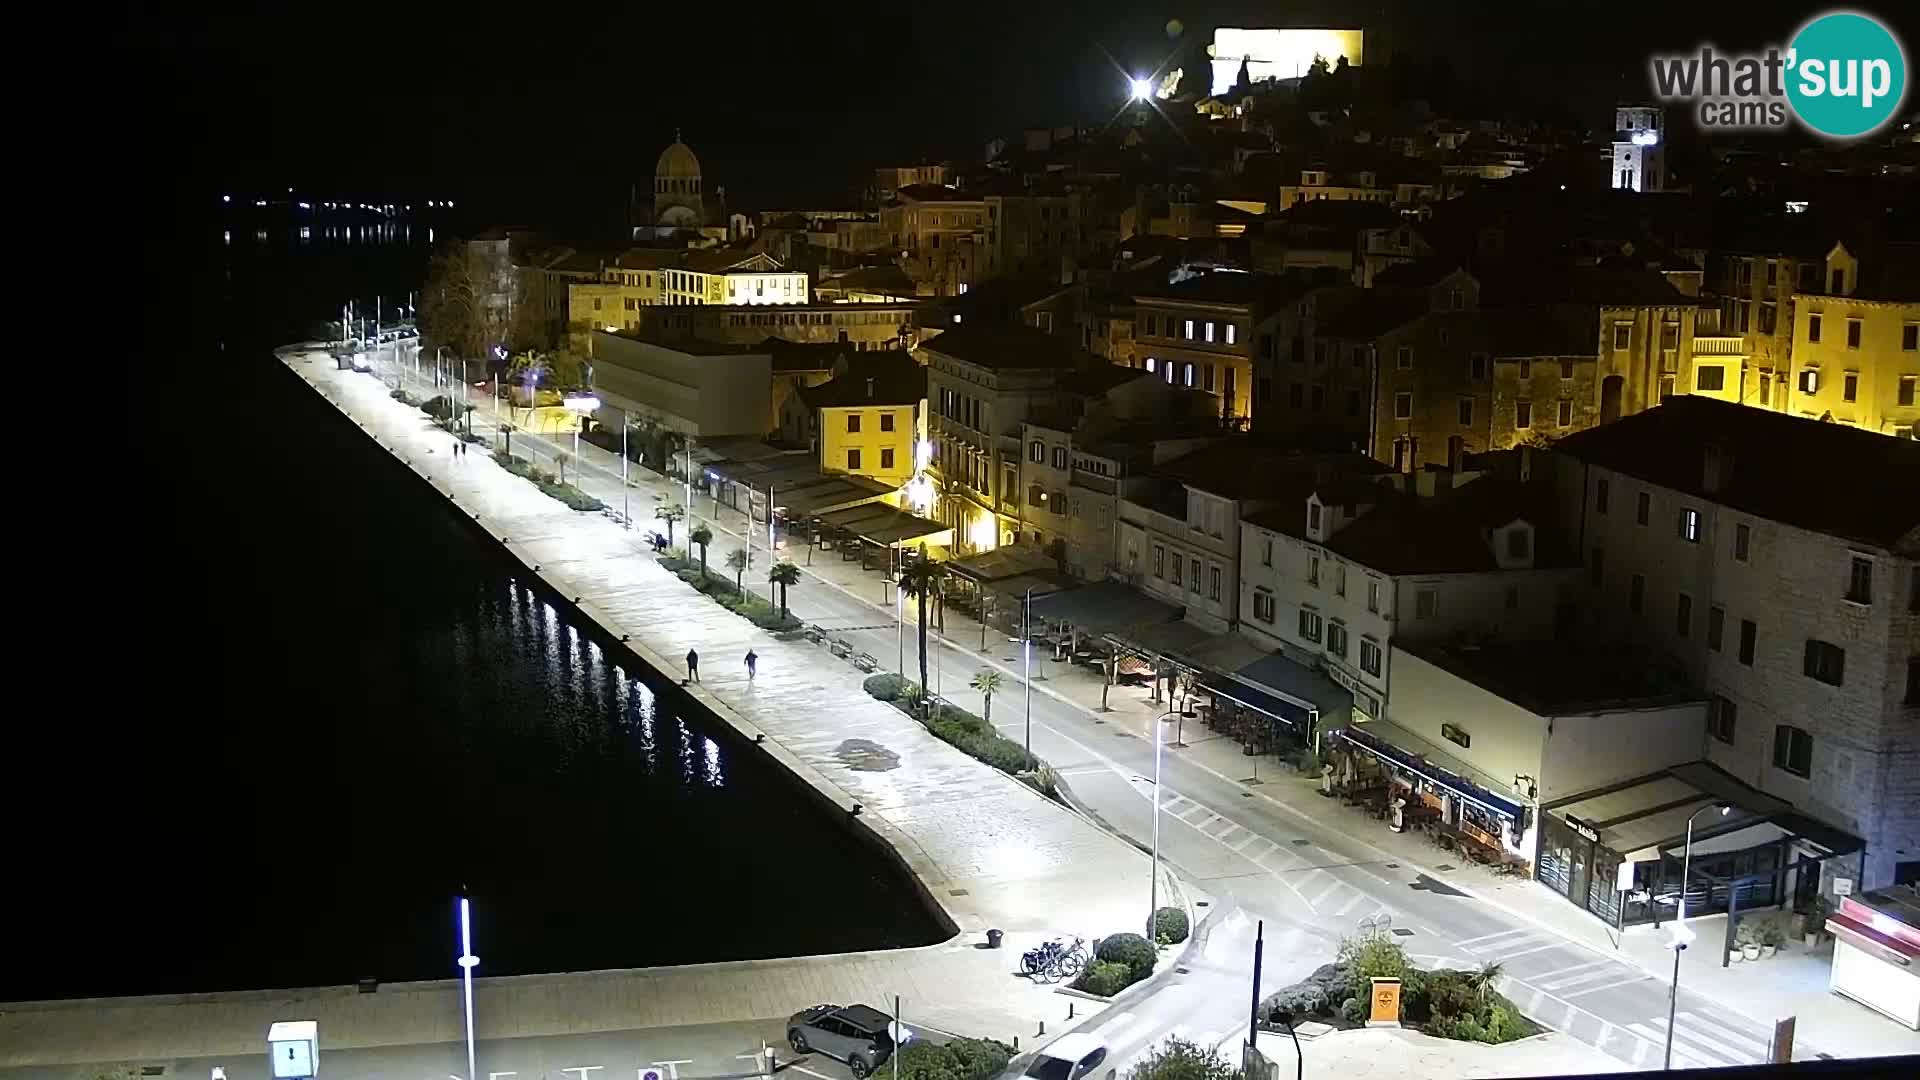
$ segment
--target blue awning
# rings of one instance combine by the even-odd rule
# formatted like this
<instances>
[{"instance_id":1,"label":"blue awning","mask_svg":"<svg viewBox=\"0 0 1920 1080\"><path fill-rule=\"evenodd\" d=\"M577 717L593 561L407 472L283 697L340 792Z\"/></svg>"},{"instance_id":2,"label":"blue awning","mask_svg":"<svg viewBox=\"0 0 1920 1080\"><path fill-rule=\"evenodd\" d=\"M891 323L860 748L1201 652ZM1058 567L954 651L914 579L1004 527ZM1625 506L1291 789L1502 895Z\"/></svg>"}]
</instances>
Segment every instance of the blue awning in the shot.
<instances>
[{"instance_id":1,"label":"blue awning","mask_svg":"<svg viewBox=\"0 0 1920 1080\"><path fill-rule=\"evenodd\" d=\"M1311 730L1315 710L1300 702L1280 697L1229 676L1207 675L1200 682L1201 688L1210 693L1285 722L1304 732Z\"/></svg>"},{"instance_id":2,"label":"blue awning","mask_svg":"<svg viewBox=\"0 0 1920 1080\"><path fill-rule=\"evenodd\" d=\"M1345 739L1355 747L1403 770L1426 780L1464 800L1475 804L1499 816L1518 821L1524 812L1522 806L1450 771L1435 765L1422 756L1393 745L1360 729L1350 727L1329 732L1332 736Z\"/></svg>"}]
</instances>

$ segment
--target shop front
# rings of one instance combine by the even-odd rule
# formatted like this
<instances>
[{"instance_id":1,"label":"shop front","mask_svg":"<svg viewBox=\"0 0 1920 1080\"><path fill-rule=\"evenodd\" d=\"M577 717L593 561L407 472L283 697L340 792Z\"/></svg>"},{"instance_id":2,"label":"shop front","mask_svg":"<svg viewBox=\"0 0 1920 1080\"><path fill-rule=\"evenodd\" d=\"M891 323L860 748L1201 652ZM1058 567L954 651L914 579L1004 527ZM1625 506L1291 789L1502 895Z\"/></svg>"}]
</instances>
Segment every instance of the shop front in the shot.
<instances>
[{"instance_id":1,"label":"shop front","mask_svg":"<svg viewBox=\"0 0 1920 1080\"><path fill-rule=\"evenodd\" d=\"M1469 861L1523 868L1531 861L1534 815L1532 806L1498 790L1490 779L1476 778L1469 766L1427 745L1415 735L1385 722L1376 721L1328 731L1323 743L1336 769L1329 781L1329 792L1385 810L1380 816L1397 830L1420 829Z\"/></svg>"},{"instance_id":2,"label":"shop front","mask_svg":"<svg viewBox=\"0 0 1920 1080\"><path fill-rule=\"evenodd\" d=\"M1684 892L1686 913L1692 916L1786 906L1817 886L1822 861L1862 850L1859 840L1793 812L1791 805L1752 789L1706 762L1695 762L1552 801L1543 807L1535 880L1570 902L1614 927L1673 920ZM1694 823L1689 860L1687 838L1688 820Z\"/></svg>"},{"instance_id":3,"label":"shop front","mask_svg":"<svg viewBox=\"0 0 1920 1080\"><path fill-rule=\"evenodd\" d=\"M1831 990L1887 1015L1909 1028L1920 1032L1920 892L1911 886L1896 886L1887 890L1846 897L1825 926L1836 938L1830 982Z\"/></svg>"}]
</instances>

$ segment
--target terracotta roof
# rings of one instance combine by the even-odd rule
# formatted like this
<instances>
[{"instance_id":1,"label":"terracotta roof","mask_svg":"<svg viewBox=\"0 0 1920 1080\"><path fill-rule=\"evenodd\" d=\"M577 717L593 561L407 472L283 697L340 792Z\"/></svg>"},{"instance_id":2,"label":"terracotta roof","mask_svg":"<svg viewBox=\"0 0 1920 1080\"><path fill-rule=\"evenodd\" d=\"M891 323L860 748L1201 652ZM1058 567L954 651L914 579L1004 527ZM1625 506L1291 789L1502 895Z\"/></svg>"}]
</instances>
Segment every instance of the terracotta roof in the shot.
<instances>
[{"instance_id":1,"label":"terracotta roof","mask_svg":"<svg viewBox=\"0 0 1920 1080\"><path fill-rule=\"evenodd\" d=\"M1556 452L1759 517L1840 538L1920 556L1920 444L1840 424L1784 415L1692 395L1679 395L1658 407L1560 440ZM1703 489L1708 446L1715 446L1722 472L1718 491L1710 495Z\"/></svg>"}]
</instances>

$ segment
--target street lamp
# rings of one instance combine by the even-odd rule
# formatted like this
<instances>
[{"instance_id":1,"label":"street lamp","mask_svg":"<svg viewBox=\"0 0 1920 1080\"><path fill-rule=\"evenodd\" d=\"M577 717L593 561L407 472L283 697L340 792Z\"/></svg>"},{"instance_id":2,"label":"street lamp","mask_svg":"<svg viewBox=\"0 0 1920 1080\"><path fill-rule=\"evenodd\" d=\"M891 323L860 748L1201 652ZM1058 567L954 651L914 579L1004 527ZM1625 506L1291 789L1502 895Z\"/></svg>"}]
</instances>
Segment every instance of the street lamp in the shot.
<instances>
[{"instance_id":1,"label":"street lamp","mask_svg":"<svg viewBox=\"0 0 1920 1080\"><path fill-rule=\"evenodd\" d=\"M1136 101L1144 101L1151 97L1153 92L1153 85L1150 79L1140 78L1131 78L1129 82L1130 99Z\"/></svg>"},{"instance_id":2,"label":"street lamp","mask_svg":"<svg viewBox=\"0 0 1920 1080\"><path fill-rule=\"evenodd\" d=\"M1153 757L1154 763L1152 829L1152 876L1150 884L1150 909L1147 924L1147 936L1149 941L1155 940L1154 925L1158 908L1157 891L1160 862L1159 856L1161 765L1161 728L1165 720L1172 717L1190 718L1196 715L1192 710L1179 709L1169 711L1156 718L1153 727Z\"/></svg>"},{"instance_id":3,"label":"street lamp","mask_svg":"<svg viewBox=\"0 0 1920 1080\"><path fill-rule=\"evenodd\" d=\"M1676 1015L1681 956L1695 936L1685 925L1686 909L1686 893L1690 871L1691 843L1694 823L1699 814L1714 809L1724 818L1732 809L1731 805L1722 803L1698 808L1687 820L1685 843L1683 851L1683 870L1677 901L1676 915L1669 947L1674 951L1674 969L1669 995L1669 1009L1663 1069L1671 1070L1674 1026Z\"/></svg>"},{"instance_id":4,"label":"street lamp","mask_svg":"<svg viewBox=\"0 0 1920 1080\"><path fill-rule=\"evenodd\" d=\"M462 970L465 1020L465 1031L469 1080L476 1077L472 985L472 974L479 961L471 947L469 898L462 894L459 900L459 913L461 954L456 961Z\"/></svg>"},{"instance_id":5,"label":"street lamp","mask_svg":"<svg viewBox=\"0 0 1920 1080\"><path fill-rule=\"evenodd\" d=\"M1274 1014L1274 1017L1284 1025L1292 1039L1296 1052L1296 1078L1299 1080L1303 1077L1304 1063L1294 1026L1294 1018L1291 1012L1283 1010ZM1251 1045L1255 1041L1250 1035L1249 1041Z\"/></svg>"},{"instance_id":6,"label":"street lamp","mask_svg":"<svg viewBox=\"0 0 1920 1080\"><path fill-rule=\"evenodd\" d=\"M1031 594L1034 587L1028 586L1023 595L1022 648L1024 668L1025 696L1025 750L1029 760L1031 759L1031 721L1032 685L1030 616Z\"/></svg>"},{"instance_id":7,"label":"street lamp","mask_svg":"<svg viewBox=\"0 0 1920 1080\"><path fill-rule=\"evenodd\" d=\"M599 410L601 406L600 399L591 394L570 394L564 400L564 407L576 416L573 434L573 445L572 450L575 468L575 482L577 486L580 482L579 447L580 431L586 417L590 416Z\"/></svg>"}]
</instances>

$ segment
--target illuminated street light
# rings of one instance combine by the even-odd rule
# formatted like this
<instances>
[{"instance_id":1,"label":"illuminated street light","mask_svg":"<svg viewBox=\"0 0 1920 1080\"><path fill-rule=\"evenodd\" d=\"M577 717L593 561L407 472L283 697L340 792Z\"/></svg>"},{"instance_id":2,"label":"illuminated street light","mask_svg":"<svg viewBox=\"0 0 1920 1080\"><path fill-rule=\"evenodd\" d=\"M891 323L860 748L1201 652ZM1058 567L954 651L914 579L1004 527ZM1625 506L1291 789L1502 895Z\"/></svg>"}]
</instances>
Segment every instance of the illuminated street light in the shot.
<instances>
[{"instance_id":1,"label":"illuminated street light","mask_svg":"<svg viewBox=\"0 0 1920 1080\"><path fill-rule=\"evenodd\" d=\"M472 985L473 969L480 962L471 947L469 899L463 895L459 901L460 941L461 953L457 960L458 966L462 969L465 1021L465 1033L468 1063L468 1075L470 1079L476 1076Z\"/></svg>"},{"instance_id":2,"label":"illuminated street light","mask_svg":"<svg viewBox=\"0 0 1920 1080\"><path fill-rule=\"evenodd\" d=\"M580 430L586 417L591 416L601 408L600 398L590 394L568 394L563 402L564 407L576 416L573 435L573 453L575 469L575 484L580 482L579 448Z\"/></svg>"},{"instance_id":3,"label":"illuminated street light","mask_svg":"<svg viewBox=\"0 0 1920 1080\"><path fill-rule=\"evenodd\" d=\"M1161 794L1161 728L1166 720L1173 717L1190 718L1197 714L1191 709L1175 709L1167 712L1156 718L1153 724L1154 746L1153 806L1152 817L1152 875L1150 883L1150 906L1146 932L1149 941L1156 940L1155 927L1155 916L1157 912L1157 889L1160 864L1159 845Z\"/></svg>"},{"instance_id":4,"label":"illuminated street light","mask_svg":"<svg viewBox=\"0 0 1920 1080\"><path fill-rule=\"evenodd\" d=\"M1669 1014L1666 1035L1664 1069L1671 1070L1673 1043L1673 1027L1675 1019L1681 955L1694 939L1695 935L1685 924L1686 912L1686 894L1690 869L1691 846L1694 822L1698 815L1709 810L1716 810L1723 818L1733 809L1730 804L1713 804L1698 809L1688 818L1683 856L1683 871L1677 901L1676 915L1668 947L1674 952L1674 969L1669 995Z\"/></svg>"},{"instance_id":5,"label":"illuminated street light","mask_svg":"<svg viewBox=\"0 0 1920 1080\"><path fill-rule=\"evenodd\" d=\"M1129 82L1130 96L1131 100L1144 101L1150 98L1153 92L1152 80L1140 78L1131 78Z\"/></svg>"}]
</instances>

